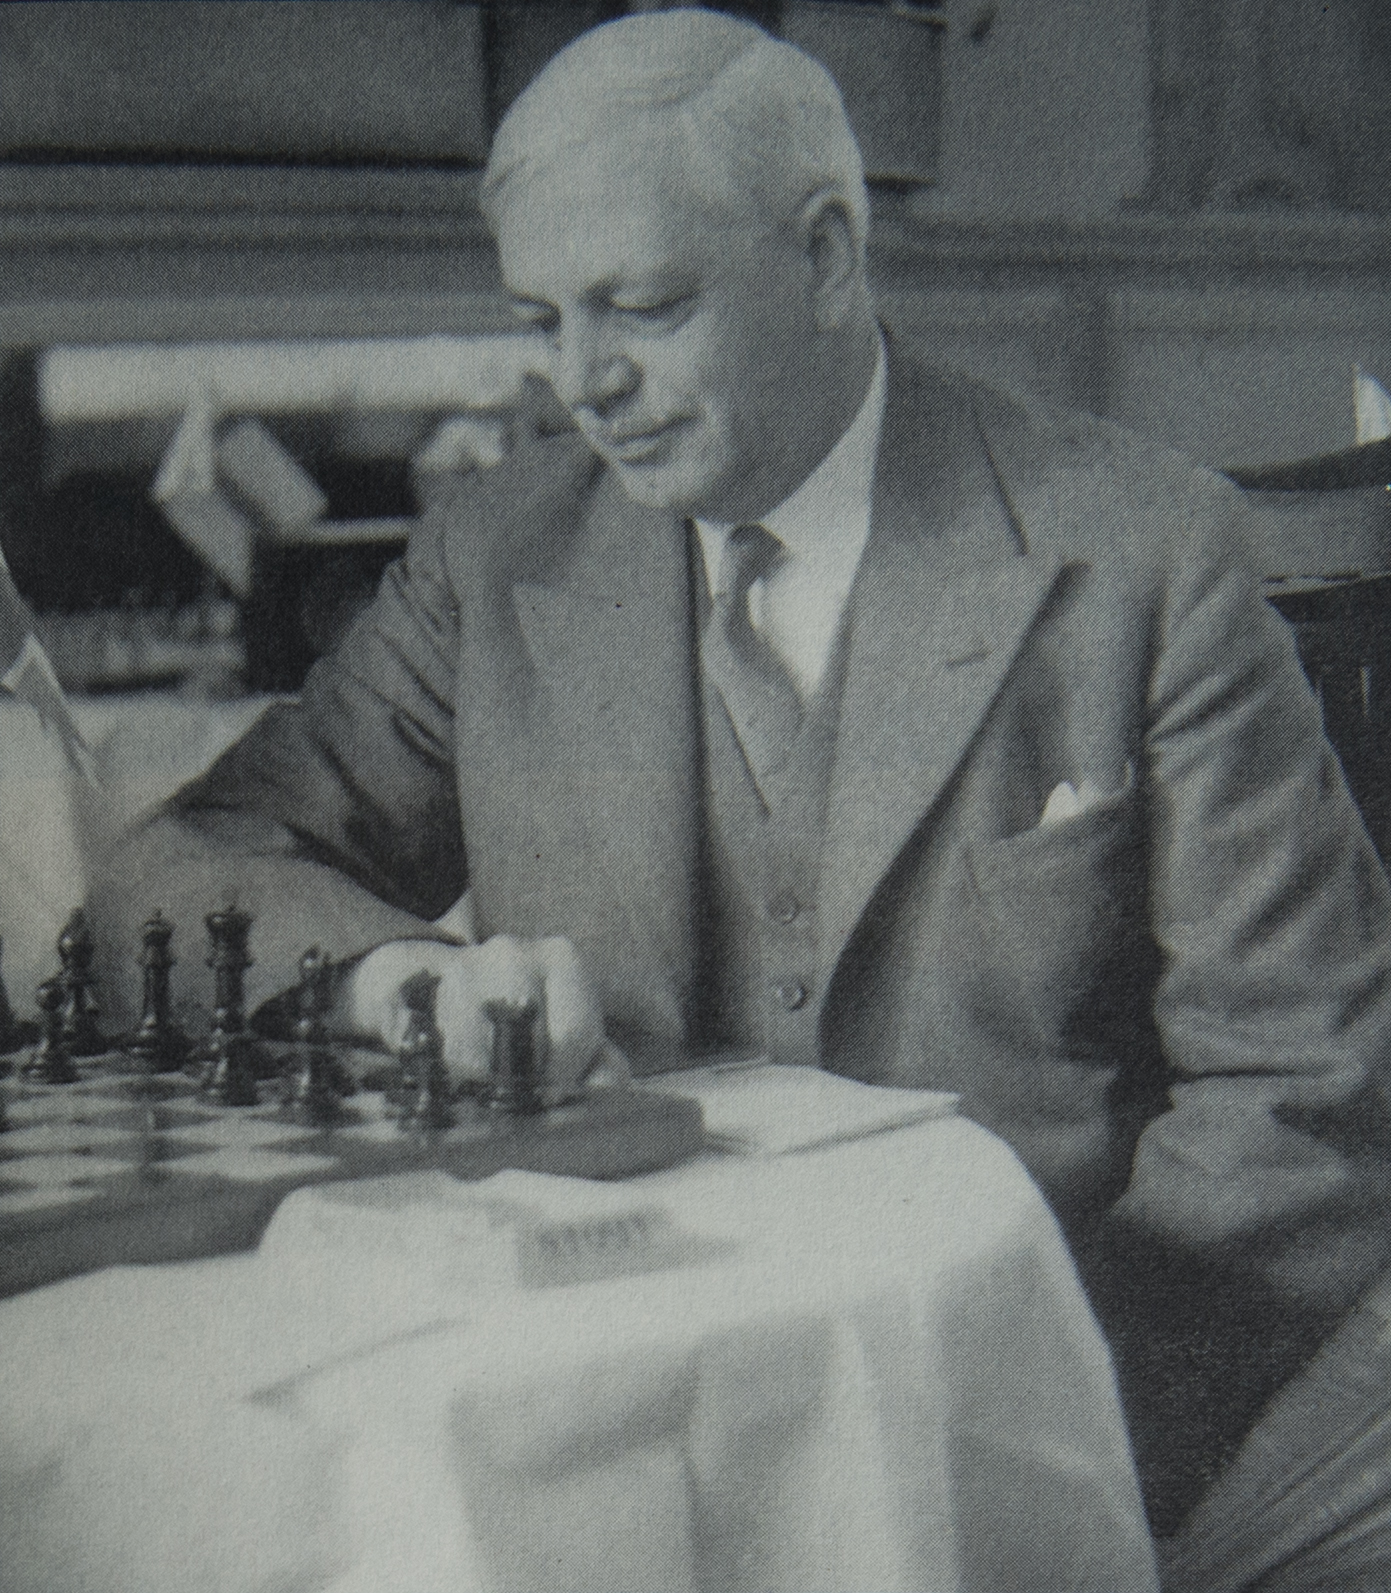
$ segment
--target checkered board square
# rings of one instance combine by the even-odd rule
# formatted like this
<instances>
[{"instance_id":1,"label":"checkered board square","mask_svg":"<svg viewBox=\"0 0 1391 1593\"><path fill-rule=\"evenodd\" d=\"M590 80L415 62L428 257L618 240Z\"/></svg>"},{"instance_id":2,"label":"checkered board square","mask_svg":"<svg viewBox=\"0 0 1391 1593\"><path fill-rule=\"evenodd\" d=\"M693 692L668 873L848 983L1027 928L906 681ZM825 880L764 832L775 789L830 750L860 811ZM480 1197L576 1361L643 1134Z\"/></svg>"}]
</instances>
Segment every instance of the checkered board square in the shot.
<instances>
[{"instance_id":1,"label":"checkered board square","mask_svg":"<svg viewBox=\"0 0 1391 1593\"><path fill-rule=\"evenodd\" d=\"M215 1176L252 1182L273 1180L298 1172L330 1172L340 1165L339 1156L321 1154L324 1136L282 1119L278 1106L270 1105L236 1111L202 1099L190 1081L159 1082L148 1101L136 1098L132 1081L100 1078L69 1086L11 1085L5 1107L10 1129L0 1139L0 1219L14 1212L35 1213L48 1200L57 1206L109 1196L123 1178L151 1186L167 1181ZM364 1098L364 1122L384 1122L383 1097ZM350 1135L364 1131L356 1124L343 1131Z\"/></svg>"},{"instance_id":2,"label":"checkered board square","mask_svg":"<svg viewBox=\"0 0 1391 1593\"><path fill-rule=\"evenodd\" d=\"M381 1093L361 1089L346 1103L344 1121L326 1130L291 1119L270 1088L261 1105L234 1109L207 1098L182 1074L146 1082L116 1070L124 1062L109 1058L83 1065L84 1078L72 1085L43 1085L21 1078L0 1079L6 1131L0 1134L0 1296L104 1264L182 1259L254 1246L280 1199L304 1183L434 1167L471 1179L511 1166L581 1176L613 1177L672 1164L701 1147L699 1112L687 1102L649 1092L619 1092L526 1119L512 1119L465 1102L458 1107L456 1126L440 1134L404 1133Z\"/></svg>"}]
</instances>

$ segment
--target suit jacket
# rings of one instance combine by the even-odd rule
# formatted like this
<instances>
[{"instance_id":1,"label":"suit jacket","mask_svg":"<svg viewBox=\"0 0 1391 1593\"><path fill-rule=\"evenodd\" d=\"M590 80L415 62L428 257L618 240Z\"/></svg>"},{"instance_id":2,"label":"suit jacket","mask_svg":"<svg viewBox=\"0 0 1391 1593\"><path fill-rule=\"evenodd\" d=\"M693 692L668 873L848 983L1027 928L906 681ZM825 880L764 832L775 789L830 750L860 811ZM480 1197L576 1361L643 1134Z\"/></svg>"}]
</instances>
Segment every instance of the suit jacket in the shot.
<instances>
[{"instance_id":1,"label":"suit jacket","mask_svg":"<svg viewBox=\"0 0 1391 1593\"><path fill-rule=\"evenodd\" d=\"M1240 569L1240 497L1206 472L1097 420L1053 412L925 371L895 353L868 540L858 575L821 877L819 966L813 981L826 1066L869 1080L959 1089L965 1109L1014 1145L1077 1234L1101 1212L1134 1252L1219 1268L1287 1297L1334 1305L1350 1298L1387 1259L1385 1089L1391 1007L1388 888L1319 726L1288 632ZM575 435L523 442L505 464L461 480L433 511L342 648L316 668L298 705L279 708L119 856L107 879L105 920L126 947L156 901L190 926L233 885L257 921L258 995L290 984L298 951L313 941L342 956L394 935L424 933L468 881L482 932L572 935L596 976L611 1022L644 1064L679 1051L693 994L692 893L700 807L693 761L696 707L686 533L677 516L633 505ZM1039 827L1049 791L1088 778L1105 796L1081 816Z\"/></svg>"}]
</instances>

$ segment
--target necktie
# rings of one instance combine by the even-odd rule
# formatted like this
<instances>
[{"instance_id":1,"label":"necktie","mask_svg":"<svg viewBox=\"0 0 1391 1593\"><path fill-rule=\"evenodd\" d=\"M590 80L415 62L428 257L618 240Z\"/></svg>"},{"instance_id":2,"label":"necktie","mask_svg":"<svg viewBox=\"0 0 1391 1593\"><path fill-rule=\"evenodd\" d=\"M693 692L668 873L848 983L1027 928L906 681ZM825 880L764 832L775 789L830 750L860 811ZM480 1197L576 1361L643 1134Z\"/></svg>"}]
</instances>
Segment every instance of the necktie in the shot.
<instances>
[{"instance_id":1,"label":"necktie","mask_svg":"<svg viewBox=\"0 0 1391 1593\"><path fill-rule=\"evenodd\" d=\"M702 655L705 671L720 691L756 780L762 785L786 766L801 728L802 706L791 678L764 638L752 627L748 597L753 584L772 570L783 550L782 541L760 524L737 525L727 536L720 564L710 618L703 638Z\"/></svg>"}]
</instances>

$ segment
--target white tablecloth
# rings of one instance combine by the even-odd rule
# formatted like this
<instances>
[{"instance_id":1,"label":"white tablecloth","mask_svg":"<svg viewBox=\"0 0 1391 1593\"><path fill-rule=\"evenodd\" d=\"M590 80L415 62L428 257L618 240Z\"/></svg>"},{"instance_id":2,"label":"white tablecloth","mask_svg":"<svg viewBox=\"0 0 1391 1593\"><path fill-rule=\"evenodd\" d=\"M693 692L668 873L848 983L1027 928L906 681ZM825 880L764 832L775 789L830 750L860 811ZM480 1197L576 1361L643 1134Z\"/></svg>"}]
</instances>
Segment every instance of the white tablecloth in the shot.
<instances>
[{"instance_id":1,"label":"white tablecloth","mask_svg":"<svg viewBox=\"0 0 1391 1593\"><path fill-rule=\"evenodd\" d=\"M9 1593L232 1593L380 1593L717 1590L1140 1593L1156 1583L1106 1353L1049 1212L1007 1148L975 1125L951 1119L774 1160L708 1160L628 1185L634 1197L663 1206L702 1254L685 1265L577 1285L482 1293L421 1281L401 1262L290 1265L272 1253L176 1267L115 1270L48 1288L0 1306L0 1584Z\"/></svg>"}]
</instances>

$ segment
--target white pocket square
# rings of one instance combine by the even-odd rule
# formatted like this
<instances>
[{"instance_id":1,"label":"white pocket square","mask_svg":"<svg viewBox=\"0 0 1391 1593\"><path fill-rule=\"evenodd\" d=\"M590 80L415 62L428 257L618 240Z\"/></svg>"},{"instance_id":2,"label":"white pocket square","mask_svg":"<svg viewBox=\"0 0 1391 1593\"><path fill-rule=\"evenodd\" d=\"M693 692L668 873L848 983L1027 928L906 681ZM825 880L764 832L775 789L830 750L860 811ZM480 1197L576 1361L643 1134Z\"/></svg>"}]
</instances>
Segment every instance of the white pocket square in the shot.
<instances>
[{"instance_id":1,"label":"white pocket square","mask_svg":"<svg viewBox=\"0 0 1391 1593\"><path fill-rule=\"evenodd\" d=\"M1076 788L1068 781L1060 782L1050 793L1044 805L1039 821L1039 828L1046 828L1079 816L1103 801L1105 793L1090 779L1084 777Z\"/></svg>"}]
</instances>

